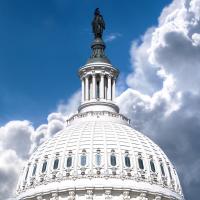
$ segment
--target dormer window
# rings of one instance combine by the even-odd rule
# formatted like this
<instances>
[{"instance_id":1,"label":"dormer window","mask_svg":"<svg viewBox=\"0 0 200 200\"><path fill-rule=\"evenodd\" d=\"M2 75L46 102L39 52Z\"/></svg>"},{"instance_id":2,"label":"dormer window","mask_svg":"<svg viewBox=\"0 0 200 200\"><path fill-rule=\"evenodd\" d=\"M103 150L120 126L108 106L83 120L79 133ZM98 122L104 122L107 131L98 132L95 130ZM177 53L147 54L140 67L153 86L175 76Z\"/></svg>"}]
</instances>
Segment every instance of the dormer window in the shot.
<instances>
[{"instance_id":1,"label":"dormer window","mask_svg":"<svg viewBox=\"0 0 200 200\"><path fill-rule=\"evenodd\" d=\"M111 152L110 160L111 166L115 167L117 163L116 162L116 158L115 151L113 149Z\"/></svg>"},{"instance_id":2,"label":"dormer window","mask_svg":"<svg viewBox=\"0 0 200 200\"><path fill-rule=\"evenodd\" d=\"M37 164L35 163L33 167L32 176L35 176L37 168Z\"/></svg>"},{"instance_id":3,"label":"dormer window","mask_svg":"<svg viewBox=\"0 0 200 200\"><path fill-rule=\"evenodd\" d=\"M126 152L125 156L124 160L125 158L125 166L127 167L131 167L130 157L129 156L128 152Z\"/></svg>"},{"instance_id":4,"label":"dormer window","mask_svg":"<svg viewBox=\"0 0 200 200\"><path fill-rule=\"evenodd\" d=\"M84 149L82 152L81 158L79 159L81 159L80 162L80 163L82 167L86 166L87 158L86 154L86 150Z\"/></svg>"},{"instance_id":5,"label":"dormer window","mask_svg":"<svg viewBox=\"0 0 200 200\"><path fill-rule=\"evenodd\" d=\"M96 166L100 166L101 164L101 157L100 150L97 150L97 152L95 156L96 164Z\"/></svg>"},{"instance_id":6,"label":"dormer window","mask_svg":"<svg viewBox=\"0 0 200 200\"><path fill-rule=\"evenodd\" d=\"M58 169L59 161L59 159L57 157L54 161L53 168L54 170Z\"/></svg>"},{"instance_id":7,"label":"dormer window","mask_svg":"<svg viewBox=\"0 0 200 200\"><path fill-rule=\"evenodd\" d=\"M45 173L46 171L47 166L47 162L46 159L43 163L42 169L42 173Z\"/></svg>"},{"instance_id":8,"label":"dormer window","mask_svg":"<svg viewBox=\"0 0 200 200\"><path fill-rule=\"evenodd\" d=\"M155 169L155 165L153 161L154 160L150 160L150 164L151 170L153 172L157 171Z\"/></svg>"},{"instance_id":9,"label":"dormer window","mask_svg":"<svg viewBox=\"0 0 200 200\"><path fill-rule=\"evenodd\" d=\"M140 169L143 170L144 168L144 166L142 158L138 158L138 164Z\"/></svg>"}]
</instances>

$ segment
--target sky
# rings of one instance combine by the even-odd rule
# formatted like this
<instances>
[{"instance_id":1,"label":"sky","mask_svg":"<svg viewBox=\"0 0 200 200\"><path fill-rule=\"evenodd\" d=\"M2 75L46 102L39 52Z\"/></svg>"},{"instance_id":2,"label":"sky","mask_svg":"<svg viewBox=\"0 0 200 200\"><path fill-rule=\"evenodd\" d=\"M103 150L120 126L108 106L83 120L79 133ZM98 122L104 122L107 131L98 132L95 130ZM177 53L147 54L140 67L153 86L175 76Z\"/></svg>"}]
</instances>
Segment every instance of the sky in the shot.
<instances>
[{"instance_id":1,"label":"sky","mask_svg":"<svg viewBox=\"0 0 200 200\"><path fill-rule=\"evenodd\" d=\"M92 40L91 25L94 9L99 7L106 23L106 29L104 35L104 39L107 45L106 53L113 65L120 69L120 75L117 86L117 103L120 107L120 111L131 119L132 126L152 139L163 149L177 169L183 189L185 199L198 200L200 184L200 158L199 154L200 146L200 32L200 0L161 0L157 1L141 0L128 0L124 2L117 0L90 0L84 1L78 0L74 1L59 0L27 1L2 0L0 4L0 132L0 200L7 199L13 196L20 170L32 152L37 146L60 130L64 128L65 119L77 110L80 99L80 83L77 73L78 68L85 64L91 53L90 46Z\"/></svg>"},{"instance_id":2,"label":"sky","mask_svg":"<svg viewBox=\"0 0 200 200\"><path fill-rule=\"evenodd\" d=\"M132 39L137 39L148 27L156 24L159 15L163 7L171 1L163 0L153 2L145 0L140 0L128 1L124 5L119 1L103 1L97 0L93 1L47 0L30 0L32 1L21 0L17 1L11 0L0 1L0 25L1 29L0 34L0 92L1 96L0 101L0 125L14 119L24 120L25 119L32 121L34 125L38 125L45 121L48 114L56 109L56 105L61 101L67 100L74 92L80 88L80 82L77 74L78 68L85 64L90 54L90 45L92 41L91 22L95 8L100 7L106 21L105 39L113 36L118 38L107 46L107 53L112 61L121 71L124 76L130 71L130 62L129 51Z\"/></svg>"}]
</instances>

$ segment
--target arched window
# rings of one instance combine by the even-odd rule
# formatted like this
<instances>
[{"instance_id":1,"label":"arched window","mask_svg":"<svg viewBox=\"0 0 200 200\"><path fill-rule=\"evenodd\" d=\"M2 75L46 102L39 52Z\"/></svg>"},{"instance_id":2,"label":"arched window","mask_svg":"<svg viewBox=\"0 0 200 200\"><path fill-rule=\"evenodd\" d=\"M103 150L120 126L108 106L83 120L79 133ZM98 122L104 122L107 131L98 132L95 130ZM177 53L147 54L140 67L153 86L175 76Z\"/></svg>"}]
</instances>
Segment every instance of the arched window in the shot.
<instances>
[{"instance_id":1,"label":"arched window","mask_svg":"<svg viewBox=\"0 0 200 200\"><path fill-rule=\"evenodd\" d=\"M59 159L57 157L54 161L53 169L56 170L58 167L59 163Z\"/></svg>"},{"instance_id":2,"label":"arched window","mask_svg":"<svg viewBox=\"0 0 200 200\"><path fill-rule=\"evenodd\" d=\"M162 175L165 176L165 173L163 165L161 162L160 166Z\"/></svg>"},{"instance_id":3,"label":"arched window","mask_svg":"<svg viewBox=\"0 0 200 200\"><path fill-rule=\"evenodd\" d=\"M143 170L144 168L143 160L140 158L138 158L138 160L139 168Z\"/></svg>"},{"instance_id":4,"label":"arched window","mask_svg":"<svg viewBox=\"0 0 200 200\"><path fill-rule=\"evenodd\" d=\"M169 176L170 174L170 178L172 181L172 176L170 167L168 165Z\"/></svg>"},{"instance_id":5,"label":"arched window","mask_svg":"<svg viewBox=\"0 0 200 200\"><path fill-rule=\"evenodd\" d=\"M131 167L130 157L127 155L129 154L125 155L125 166L127 167Z\"/></svg>"},{"instance_id":6,"label":"arched window","mask_svg":"<svg viewBox=\"0 0 200 200\"><path fill-rule=\"evenodd\" d=\"M43 163L42 169L42 173L46 172L47 165L47 161L45 160Z\"/></svg>"},{"instance_id":7,"label":"arched window","mask_svg":"<svg viewBox=\"0 0 200 200\"><path fill-rule=\"evenodd\" d=\"M100 150L97 150L96 157L95 155L96 161L96 165L99 166L101 165L101 157Z\"/></svg>"},{"instance_id":8,"label":"arched window","mask_svg":"<svg viewBox=\"0 0 200 200\"><path fill-rule=\"evenodd\" d=\"M29 171L29 166L28 166L26 171L25 180L27 179Z\"/></svg>"},{"instance_id":9,"label":"arched window","mask_svg":"<svg viewBox=\"0 0 200 200\"><path fill-rule=\"evenodd\" d=\"M67 168L70 168L72 165L72 156L68 156L66 160L66 164Z\"/></svg>"},{"instance_id":10,"label":"arched window","mask_svg":"<svg viewBox=\"0 0 200 200\"><path fill-rule=\"evenodd\" d=\"M155 169L155 166L153 160L151 160L150 163L151 171L153 172L157 171Z\"/></svg>"},{"instance_id":11,"label":"arched window","mask_svg":"<svg viewBox=\"0 0 200 200\"><path fill-rule=\"evenodd\" d=\"M115 151L113 149L111 152L110 160L111 166L114 166L112 167L116 166L117 162L116 163L116 158Z\"/></svg>"},{"instance_id":12,"label":"arched window","mask_svg":"<svg viewBox=\"0 0 200 200\"><path fill-rule=\"evenodd\" d=\"M84 166L82 167L86 166L87 160L86 151L84 148L82 151L82 154L80 158L81 159L80 162L81 166Z\"/></svg>"},{"instance_id":13,"label":"arched window","mask_svg":"<svg viewBox=\"0 0 200 200\"><path fill-rule=\"evenodd\" d=\"M37 168L37 164L35 163L33 168L32 175L33 176L35 176Z\"/></svg>"}]
</instances>

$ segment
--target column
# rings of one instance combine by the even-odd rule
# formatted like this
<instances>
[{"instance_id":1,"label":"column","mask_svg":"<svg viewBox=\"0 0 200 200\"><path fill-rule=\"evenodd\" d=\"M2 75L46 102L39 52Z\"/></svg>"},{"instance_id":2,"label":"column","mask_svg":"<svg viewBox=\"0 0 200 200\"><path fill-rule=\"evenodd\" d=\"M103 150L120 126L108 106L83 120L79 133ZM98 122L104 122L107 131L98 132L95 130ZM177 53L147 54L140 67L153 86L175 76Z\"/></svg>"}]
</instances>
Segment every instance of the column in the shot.
<instances>
[{"instance_id":1,"label":"column","mask_svg":"<svg viewBox=\"0 0 200 200\"><path fill-rule=\"evenodd\" d=\"M115 86L116 80L117 79L113 78L112 83L112 99L114 102L115 98Z\"/></svg>"},{"instance_id":2,"label":"column","mask_svg":"<svg viewBox=\"0 0 200 200\"><path fill-rule=\"evenodd\" d=\"M104 74L99 75L101 76L100 79L100 99L104 99Z\"/></svg>"},{"instance_id":3,"label":"column","mask_svg":"<svg viewBox=\"0 0 200 200\"><path fill-rule=\"evenodd\" d=\"M111 76L108 76L108 85L107 98L109 100L111 100Z\"/></svg>"},{"instance_id":4,"label":"column","mask_svg":"<svg viewBox=\"0 0 200 200\"><path fill-rule=\"evenodd\" d=\"M96 74L93 74L92 77L92 98L95 99L96 99Z\"/></svg>"},{"instance_id":5,"label":"column","mask_svg":"<svg viewBox=\"0 0 200 200\"><path fill-rule=\"evenodd\" d=\"M89 100L89 82L88 77L89 76L85 77L85 99L88 100Z\"/></svg>"},{"instance_id":6,"label":"column","mask_svg":"<svg viewBox=\"0 0 200 200\"><path fill-rule=\"evenodd\" d=\"M84 102L85 98L85 82L83 77L82 79L82 104Z\"/></svg>"}]
</instances>

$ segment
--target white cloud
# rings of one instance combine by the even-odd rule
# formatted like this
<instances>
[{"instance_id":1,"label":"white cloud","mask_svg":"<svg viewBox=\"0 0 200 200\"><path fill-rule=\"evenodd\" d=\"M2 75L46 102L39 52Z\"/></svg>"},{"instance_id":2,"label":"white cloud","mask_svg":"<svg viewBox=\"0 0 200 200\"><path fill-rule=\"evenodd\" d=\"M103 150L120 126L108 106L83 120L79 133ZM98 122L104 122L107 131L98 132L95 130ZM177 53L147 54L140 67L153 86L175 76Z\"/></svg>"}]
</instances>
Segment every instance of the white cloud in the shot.
<instances>
[{"instance_id":1,"label":"white cloud","mask_svg":"<svg viewBox=\"0 0 200 200\"><path fill-rule=\"evenodd\" d=\"M18 175L23 165L23 162L16 153L15 151L11 150L3 150L5 151L0 151L0 199L3 200L9 197L8 196L8 195L12 195L14 192L16 188L17 180Z\"/></svg>"},{"instance_id":2,"label":"white cloud","mask_svg":"<svg viewBox=\"0 0 200 200\"><path fill-rule=\"evenodd\" d=\"M133 42L131 50L131 59L133 67L133 72L127 78L127 83L130 88L125 91L118 99L121 111L131 118L133 126L150 137L162 147L175 164L181 177L186 199L198 199L199 193L200 182L198 178L200 174L199 169L200 157L199 159L200 133L200 62L200 5L200 0L174 0L171 5L165 8L161 14L158 27L151 28L145 33L140 42Z\"/></svg>"},{"instance_id":3,"label":"white cloud","mask_svg":"<svg viewBox=\"0 0 200 200\"><path fill-rule=\"evenodd\" d=\"M0 128L0 200L11 200L15 195L16 186L20 172L24 163L26 160L34 150L39 145L47 139L51 137L56 133L64 128L66 119L66 117L71 115L77 108L80 101L80 92L78 91L68 100L66 104L62 103L58 105L57 112L52 113L48 115L47 120L47 124L43 124L35 129L29 121L11 121L6 124Z\"/></svg>"},{"instance_id":4,"label":"white cloud","mask_svg":"<svg viewBox=\"0 0 200 200\"><path fill-rule=\"evenodd\" d=\"M117 39L118 38L122 36L121 33L111 33L105 37L105 42L112 42L112 41Z\"/></svg>"},{"instance_id":5,"label":"white cloud","mask_svg":"<svg viewBox=\"0 0 200 200\"><path fill-rule=\"evenodd\" d=\"M68 118L69 117L76 112L77 112L77 109L80 103L81 95L81 91L78 91L74 93L71 97L72 98L69 98L67 102L60 102L57 109L58 112L65 116L65 118Z\"/></svg>"},{"instance_id":6,"label":"white cloud","mask_svg":"<svg viewBox=\"0 0 200 200\"><path fill-rule=\"evenodd\" d=\"M16 187L16 185L19 173L24 162L24 160L28 158L29 149L30 149L32 145L32 141L31 138L33 133L34 135L34 129L29 121L11 121L4 126L0 128L0 142L1 146L0 151L0 199L5 199L14 195Z\"/></svg>"}]
</instances>

